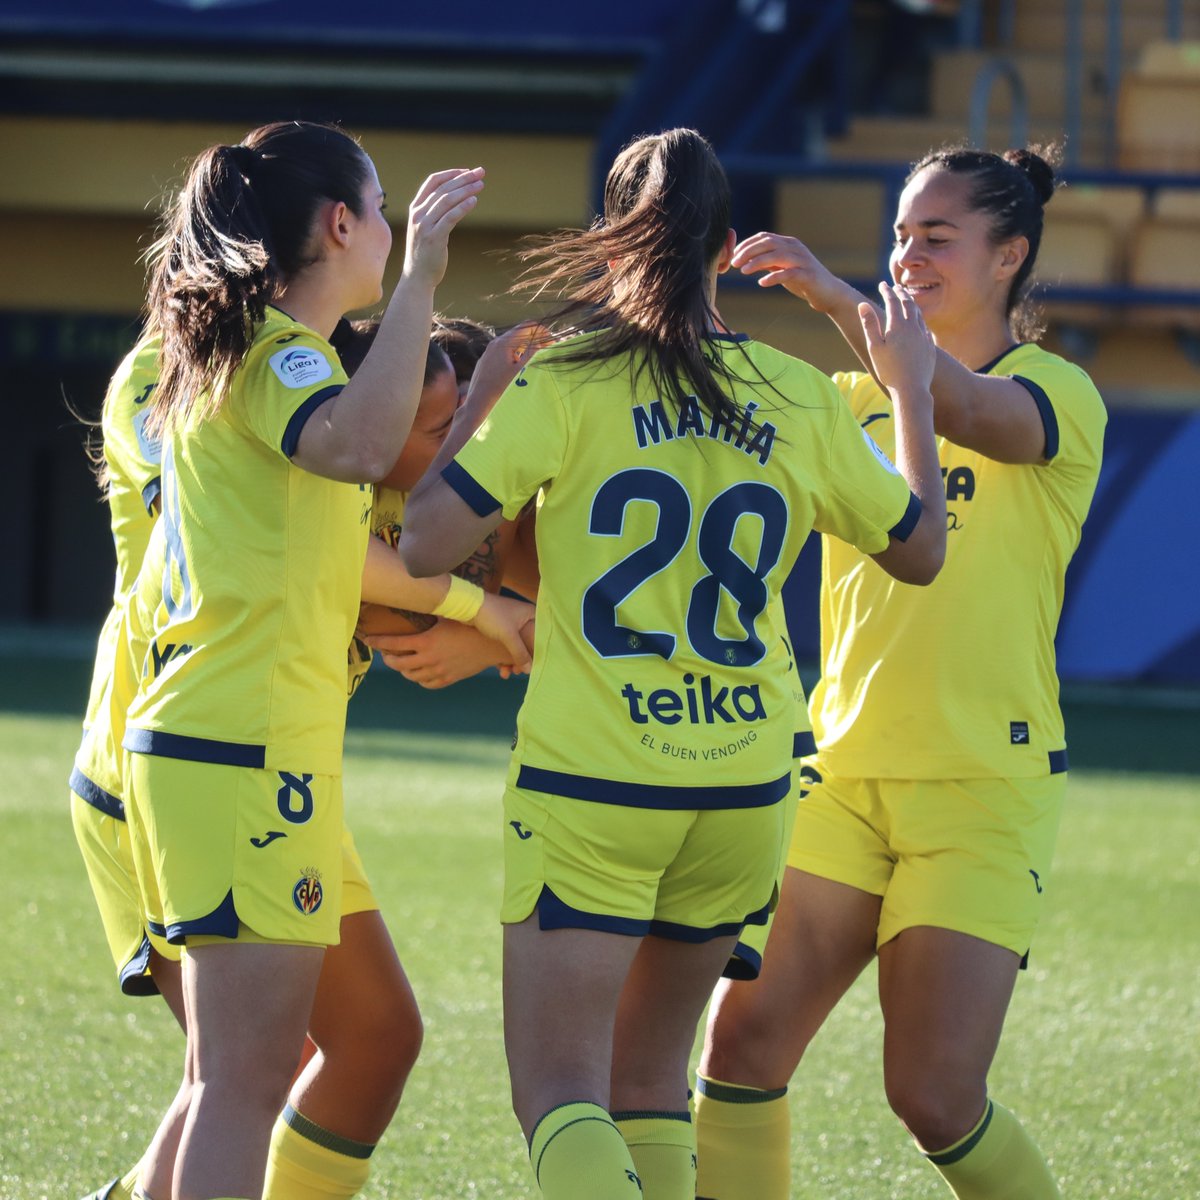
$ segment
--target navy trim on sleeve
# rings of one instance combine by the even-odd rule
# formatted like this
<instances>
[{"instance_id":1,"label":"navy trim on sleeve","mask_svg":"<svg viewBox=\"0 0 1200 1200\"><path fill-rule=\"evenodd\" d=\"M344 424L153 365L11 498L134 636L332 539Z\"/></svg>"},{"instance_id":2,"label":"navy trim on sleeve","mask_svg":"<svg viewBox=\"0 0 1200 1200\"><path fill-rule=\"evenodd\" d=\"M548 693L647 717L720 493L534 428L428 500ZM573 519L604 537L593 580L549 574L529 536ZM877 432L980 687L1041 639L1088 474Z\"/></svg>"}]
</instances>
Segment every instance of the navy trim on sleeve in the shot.
<instances>
[{"instance_id":1,"label":"navy trim on sleeve","mask_svg":"<svg viewBox=\"0 0 1200 1200\"><path fill-rule=\"evenodd\" d=\"M159 499L161 492L161 478L157 476L146 484L141 493L142 501L147 513L154 515L153 505Z\"/></svg>"},{"instance_id":2,"label":"navy trim on sleeve","mask_svg":"<svg viewBox=\"0 0 1200 1200\"><path fill-rule=\"evenodd\" d=\"M295 454L302 431L307 421L319 406L340 393L346 385L339 383L322 389L312 394L300 405L289 420L281 441L281 450L289 460Z\"/></svg>"},{"instance_id":3,"label":"navy trim on sleeve","mask_svg":"<svg viewBox=\"0 0 1200 1200\"><path fill-rule=\"evenodd\" d=\"M1067 748L1049 752L1048 756L1049 762L1050 774L1054 774L1067 772L1069 769Z\"/></svg>"},{"instance_id":4,"label":"navy trim on sleeve","mask_svg":"<svg viewBox=\"0 0 1200 1200\"><path fill-rule=\"evenodd\" d=\"M714 331L704 334L705 340L716 341L722 341L738 343L742 343L750 341L750 335L746 333L731 332L727 333Z\"/></svg>"},{"instance_id":5,"label":"navy trim on sleeve","mask_svg":"<svg viewBox=\"0 0 1200 1200\"><path fill-rule=\"evenodd\" d=\"M456 461L451 461L441 472L442 478L468 505L480 517L487 517L502 507L500 502L485 489Z\"/></svg>"},{"instance_id":6,"label":"navy trim on sleeve","mask_svg":"<svg viewBox=\"0 0 1200 1200\"><path fill-rule=\"evenodd\" d=\"M1045 435L1045 445L1043 459L1047 461L1051 460L1057 455L1059 447L1059 429L1056 415L1052 403L1044 390L1037 384L1023 376L1013 375L1012 379L1025 387L1035 401L1043 424Z\"/></svg>"},{"instance_id":7,"label":"navy trim on sleeve","mask_svg":"<svg viewBox=\"0 0 1200 1200\"><path fill-rule=\"evenodd\" d=\"M786 797L790 789L790 772L776 779L757 784L723 786L669 786L637 784L572 774L522 765L519 770L516 787L577 799L633 807L669 810L750 808L768 806Z\"/></svg>"},{"instance_id":8,"label":"navy trim on sleeve","mask_svg":"<svg viewBox=\"0 0 1200 1200\"><path fill-rule=\"evenodd\" d=\"M792 758L799 758L815 754L817 750L814 734L810 731L794 732Z\"/></svg>"},{"instance_id":9,"label":"navy trim on sleeve","mask_svg":"<svg viewBox=\"0 0 1200 1200\"><path fill-rule=\"evenodd\" d=\"M921 516L923 509L922 504L915 494L910 491L910 497L905 512L899 522L889 530L889 535L904 543L914 530Z\"/></svg>"},{"instance_id":10,"label":"navy trim on sleeve","mask_svg":"<svg viewBox=\"0 0 1200 1200\"><path fill-rule=\"evenodd\" d=\"M262 769L265 765L265 745L243 744L131 727L126 730L122 745L129 752L222 765Z\"/></svg>"},{"instance_id":11,"label":"navy trim on sleeve","mask_svg":"<svg viewBox=\"0 0 1200 1200\"><path fill-rule=\"evenodd\" d=\"M101 812L120 821L126 821L125 810L122 800L101 788L75 767L72 772L69 781L70 790L84 801Z\"/></svg>"}]
</instances>

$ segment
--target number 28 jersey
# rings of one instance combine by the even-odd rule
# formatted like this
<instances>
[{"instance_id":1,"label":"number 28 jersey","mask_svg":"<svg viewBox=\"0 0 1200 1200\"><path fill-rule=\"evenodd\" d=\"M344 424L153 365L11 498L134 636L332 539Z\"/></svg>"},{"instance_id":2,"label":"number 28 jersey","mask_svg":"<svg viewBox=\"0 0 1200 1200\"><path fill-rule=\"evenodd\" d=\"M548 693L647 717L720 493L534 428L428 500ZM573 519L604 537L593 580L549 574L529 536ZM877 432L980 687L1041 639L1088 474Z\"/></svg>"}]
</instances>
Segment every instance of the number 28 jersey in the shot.
<instances>
[{"instance_id":1,"label":"number 28 jersey","mask_svg":"<svg viewBox=\"0 0 1200 1200\"><path fill-rule=\"evenodd\" d=\"M581 367L557 361L567 343L540 352L510 385L485 423L442 474L448 483L481 515L500 509L510 519L542 488L536 533L541 573L533 670L518 722L516 786L577 798L646 807L724 808L772 804L787 792L796 715L780 590L809 531L816 527L874 554L911 530L921 512L905 481L865 436L831 380L808 365L739 335L724 335L708 343L739 379L732 396L748 419L716 420L691 399L681 407L654 394L649 374L627 357Z\"/></svg>"}]
</instances>

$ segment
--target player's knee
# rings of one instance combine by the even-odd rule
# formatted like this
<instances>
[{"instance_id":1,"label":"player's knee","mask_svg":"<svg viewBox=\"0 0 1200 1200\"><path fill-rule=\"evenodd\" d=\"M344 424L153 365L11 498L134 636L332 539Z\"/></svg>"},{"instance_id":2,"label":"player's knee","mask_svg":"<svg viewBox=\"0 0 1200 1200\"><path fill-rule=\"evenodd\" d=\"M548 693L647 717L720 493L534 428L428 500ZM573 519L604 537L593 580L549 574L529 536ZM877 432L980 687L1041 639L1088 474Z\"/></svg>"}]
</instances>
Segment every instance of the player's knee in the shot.
<instances>
[{"instance_id":1,"label":"player's knee","mask_svg":"<svg viewBox=\"0 0 1200 1200\"><path fill-rule=\"evenodd\" d=\"M784 1044L791 1041L778 1015L771 1006L756 1002L752 996L753 984L732 984L719 993L709 1022L701 1071L712 1078L762 1087L785 1086L794 1069L803 1047L789 1050Z\"/></svg>"},{"instance_id":2,"label":"player's knee","mask_svg":"<svg viewBox=\"0 0 1200 1200\"><path fill-rule=\"evenodd\" d=\"M966 1135L977 1121L986 1101L986 1088L938 1076L932 1072L912 1071L885 1071L885 1086L889 1105L905 1127L922 1148L928 1151L936 1151L952 1145Z\"/></svg>"}]
</instances>

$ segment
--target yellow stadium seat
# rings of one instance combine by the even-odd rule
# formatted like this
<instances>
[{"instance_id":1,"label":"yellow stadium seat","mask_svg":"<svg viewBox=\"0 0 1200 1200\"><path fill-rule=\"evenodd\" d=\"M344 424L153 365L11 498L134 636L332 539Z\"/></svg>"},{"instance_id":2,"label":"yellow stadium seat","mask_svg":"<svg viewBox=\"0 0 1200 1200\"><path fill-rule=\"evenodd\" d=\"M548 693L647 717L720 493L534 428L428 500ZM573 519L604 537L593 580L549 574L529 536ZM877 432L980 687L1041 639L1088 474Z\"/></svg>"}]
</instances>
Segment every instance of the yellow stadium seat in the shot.
<instances>
[{"instance_id":1,"label":"yellow stadium seat","mask_svg":"<svg viewBox=\"0 0 1200 1200\"><path fill-rule=\"evenodd\" d=\"M1186 220L1151 216L1141 223L1135 231L1131 248L1129 282L1135 287L1160 290L1200 291L1200 220ZM1144 305L1131 309L1128 316L1132 324L1166 326L1200 331L1200 303L1174 305Z\"/></svg>"}]
</instances>

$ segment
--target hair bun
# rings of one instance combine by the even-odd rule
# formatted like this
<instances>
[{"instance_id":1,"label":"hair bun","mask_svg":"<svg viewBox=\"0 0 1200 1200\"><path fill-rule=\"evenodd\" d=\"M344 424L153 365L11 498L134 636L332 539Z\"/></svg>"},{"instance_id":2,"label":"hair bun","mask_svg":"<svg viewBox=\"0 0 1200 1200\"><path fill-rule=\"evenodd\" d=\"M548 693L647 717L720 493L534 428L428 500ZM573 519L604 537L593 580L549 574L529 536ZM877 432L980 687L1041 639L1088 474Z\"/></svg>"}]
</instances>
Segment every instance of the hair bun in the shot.
<instances>
[{"instance_id":1,"label":"hair bun","mask_svg":"<svg viewBox=\"0 0 1200 1200\"><path fill-rule=\"evenodd\" d=\"M254 170L261 160L261 154L254 148L241 144L222 147L224 152L243 176L249 176Z\"/></svg>"},{"instance_id":2,"label":"hair bun","mask_svg":"<svg viewBox=\"0 0 1200 1200\"><path fill-rule=\"evenodd\" d=\"M1024 148L1006 151L1003 158L1021 171L1029 180L1039 201L1043 206L1051 199L1057 186L1057 179L1053 165L1043 155L1048 153L1038 148Z\"/></svg>"}]
</instances>

